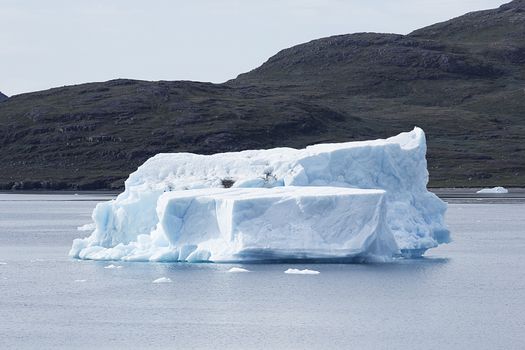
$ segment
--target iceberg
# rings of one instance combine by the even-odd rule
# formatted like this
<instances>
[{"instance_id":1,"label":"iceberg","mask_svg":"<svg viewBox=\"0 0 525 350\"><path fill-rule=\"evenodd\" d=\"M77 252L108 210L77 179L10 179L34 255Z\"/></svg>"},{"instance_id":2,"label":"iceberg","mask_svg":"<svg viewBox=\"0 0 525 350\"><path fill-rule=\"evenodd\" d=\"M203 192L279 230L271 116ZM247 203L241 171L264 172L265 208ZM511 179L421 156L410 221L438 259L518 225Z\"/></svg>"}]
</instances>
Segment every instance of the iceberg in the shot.
<instances>
[{"instance_id":1,"label":"iceberg","mask_svg":"<svg viewBox=\"0 0 525 350\"><path fill-rule=\"evenodd\" d=\"M119 269L124 268L122 267L124 266L111 264L103 267L106 269Z\"/></svg>"},{"instance_id":2,"label":"iceberg","mask_svg":"<svg viewBox=\"0 0 525 350\"><path fill-rule=\"evenodd\" d=\"M310 275L316 275L320 274L320 272L315 270L305 269L303 269L303 270L290 268L283 272L286 274L291 274Z\"/></svg>"},{"instance_id":3,"label":"iceberg","mask_svg":"<svg viewBox=\"0 0 525 350\"><path fill-rule=\"evenodd\" d=\"M497 186L499 187L487 188L485 188L477 191L476 193L479 194L507 194L508 192L508 190L506 188Z\"/></svg>"},{"instance_id":4,"label":"iceberg","mask_svg":"<svg viewBox=\"0 0 525 350\"><path fill-rule=\"evenodd\" d=\"M234 261L263 261L288 259L293 257L303 259L380 260L399 252L393 235L385 224L384 191L331 187L309 187L288 186L284 187L262 188L199 189L164 193L158 200L156 210L159 221L152 234L139 236L138 243L131 243L126 246L119 245L95 252L87 258L103 260L125 255L125 260L176 261L198 262L203 261L225 262Z\"/></svg>"},{"instance_id":5,"label":"iceberg","mask_svg":"<svg viewBox=\"0 0 525 350\"><path fill-rule=\"evenodd\" d=\"M166 277L160 277L162 278L155 279L155 280L151 282L155 284L164 283L170 283L173 281L170 278Z\"/></svg>"},{"instance_id":6,"label":"iceberg","mask_svg":"<svg viewBox=\"0 0 525 350\"><path fill-rule=\"evenodd\" d=\"M322 259L387 260L395 256L416 257L441 243L450 242L449 232L443 220L447 205L427 189L426 144L423 129L416 129L387 139L308 146L304 149L281 148L202 155L186 153L158 154L145 162L125 181L125 191L114 200L97 204L92 216L95 228L90 236L73 242L70 256L81 259L143 261L246 261L282 259Z\"/></svg>"},{"instance_id":7,"label":"iceberg","mask_svg":"<svg viewBox=\"0 0 525 350\"><path fill-rule=\"evenodd\" d=\"M231 273L242 273L251 272L250 270L238 267L233 267L231 268L226 272Z\"/></svg>"}]
</instances>

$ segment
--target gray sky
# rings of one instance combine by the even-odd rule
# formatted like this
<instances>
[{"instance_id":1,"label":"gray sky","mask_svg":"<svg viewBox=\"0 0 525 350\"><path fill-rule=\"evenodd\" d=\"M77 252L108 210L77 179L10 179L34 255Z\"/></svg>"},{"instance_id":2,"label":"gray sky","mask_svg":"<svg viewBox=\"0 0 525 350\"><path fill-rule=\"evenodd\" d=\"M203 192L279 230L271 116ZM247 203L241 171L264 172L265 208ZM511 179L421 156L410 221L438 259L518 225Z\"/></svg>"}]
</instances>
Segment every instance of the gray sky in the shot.
<instances>
[{"instance_id":1,"label":"gray sky","mask_svg":"<svg viewBox=\"0 0 525 350\"><path fill-rule=\"evenodd\" d=\"M269 57L281 49L317 38L338 34L369 31L405 34L415 29L454 17L470 11L496 7L510 1L484 0L243 0L190 0L182 1L154 0L150 1L122 0L0 0L0 91L9 95L92 81L103 81L116 78L129 78L149 80L189 80L223 82L260 65Z\"/></svg>"}]
</instances>

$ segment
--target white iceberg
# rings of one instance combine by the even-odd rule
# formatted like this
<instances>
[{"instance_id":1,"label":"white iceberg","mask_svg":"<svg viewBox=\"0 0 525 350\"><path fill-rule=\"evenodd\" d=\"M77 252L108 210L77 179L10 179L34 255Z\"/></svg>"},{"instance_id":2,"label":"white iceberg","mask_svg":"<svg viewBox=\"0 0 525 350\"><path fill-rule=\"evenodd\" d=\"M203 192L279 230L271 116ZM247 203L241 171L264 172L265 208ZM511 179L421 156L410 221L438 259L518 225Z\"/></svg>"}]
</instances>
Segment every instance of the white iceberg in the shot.
<instances>
[{"instance_id":1,"label":"white iceberg","mask_svg":"<svg viewBox=\"0 0 525 350\"><path fill-rule=\"evenodd\" d=\"M88 238L74 240L70 256L83 259L146 261L238 261L263 259L358 258L388 259L400 252L405 256L420 256L428 249L449 241L449 232L444 222L446 204L427 190L426 145L423 130L416 128L411 132L380 140L316 145L301 149L282 148L225 153L207 156L186 153L158 154L147 161L125 181L126 190L114 200L98 204L92 215L96 228Z\"/></svg>"},{"instance_id":2,"label":"white iceberg","mask_svg":"<svg viewBox=\"0 0 525 350\"><path fill-rule=\"evenodd\" d=\"M153 281L151 282L156 284L163 283L170 283L173 281L169 278L165 277L161 277L161 278L156 279Z\"/></svg>"},{"instance_id":3,"label":"white iceberg","mask_svg":"<svg viewBox=\"0 0 525 350\"><path fill-rule=\"evenodd\" d=\"M233 267L228 270L229 273L241 273L250 272L250 270L238 267Z\"/></svg>"},{"instance_id":4,"label":"white iceberg","mask_svg":"<svg viewBox=\"0 0 525 350\"><path fill-rule=\"evenodd\" d=\"M77 227L77 230L80 231L92 231L97 228L96 227L95 223L88 223L81 226Z\"/></svg>"},{"instance_id":5,"label":"white iceberg","mask_svg":"<svg viewBox=\"0 0 525 350\"><path fill-rule=\"evenodd\" d=\"M311 275L316 275L320 274L320 272L315 270L305 269L303 269L303 270L290 268L283 272L286 274L292 274Z\"/></svg>"},{"instance_id":6,"label":"white iceberg","mask_svg":"<svg viewBox=\"0 0 525 350\"><path fill-rule=\"evenodd\" d=\"M478 194L504 194L508 193L508 190L506 188L498 186L499 187L488 188L484 188L476 192Z\"/></svg>"},{"instance_id":7,"label":"white iceberg","mask_svg":"<svg viewBox=\"0 0 525 350\"><path fill-rule=\"evenodd\" d=\"M172 260L193 262L210 260L215 262L242 261L280 260L294 257L305 259L359 258L372 260L390 257L398 251L393 235L384 224L384 191L329 187L289 187L261 188L204 189L168 192L160 197L157 204L157 215L160 222L150 236L141 237L142 245L135 247L133 255L128 255L127 259L134 260L134 254L139 258L149 256L149 260L158 261ZM116 247L102 254L114 255Z\"/></svg>"},{"instance_id":8,"label":"white iceberg","mask_svg":"<svg viewBox=\"0 0 525 350\"><path fill-rule=\"evenodd\" d=\"M124 266L111 264L103 267L106 269L120 269Z\"/></svg>"}]
</instances>

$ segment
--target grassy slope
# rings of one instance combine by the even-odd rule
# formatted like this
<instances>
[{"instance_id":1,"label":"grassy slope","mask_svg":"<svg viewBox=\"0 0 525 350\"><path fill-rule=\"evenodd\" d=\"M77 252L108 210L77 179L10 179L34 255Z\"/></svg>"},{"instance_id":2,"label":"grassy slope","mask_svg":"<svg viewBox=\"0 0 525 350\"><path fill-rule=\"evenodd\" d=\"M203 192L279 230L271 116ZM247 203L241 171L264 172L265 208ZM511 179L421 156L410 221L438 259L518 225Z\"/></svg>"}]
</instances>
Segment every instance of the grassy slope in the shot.
<instances>
[{"instance_id":1,"label":"grassy slope","mask_svg":"<svg viewBox=\"0 0 525 350\"><path fill-rule=\"evenodd\" d=\"M366 33L337 36L317 40L281 51L260 67L221 85L193 82L151 82L124 80L85 84L14 96L0 104L0 162L4 165L0 177L0 187L36 187L89 189L119 187L126 176L152 154L182 151L205 153L279 146L302 147L312 143L345 141L389 136L417 125L427 132L431 186L487 186L491 185L524 186L525 179L525 1L515 1L498 9L473 13L413 32L408 36Z\"/></svg>"}]
</instances>

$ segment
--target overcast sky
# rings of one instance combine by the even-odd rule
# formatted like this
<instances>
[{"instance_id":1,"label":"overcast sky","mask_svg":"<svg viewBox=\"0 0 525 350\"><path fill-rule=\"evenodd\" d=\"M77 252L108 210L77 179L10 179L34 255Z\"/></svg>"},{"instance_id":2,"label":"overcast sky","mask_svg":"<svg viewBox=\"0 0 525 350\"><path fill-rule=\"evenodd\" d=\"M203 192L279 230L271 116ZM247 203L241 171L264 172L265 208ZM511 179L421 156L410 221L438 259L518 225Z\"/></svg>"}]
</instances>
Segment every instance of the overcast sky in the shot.
<instances>
[{"instance_id":1,"label":"overcast sky","mask_svg":"<svg viewBox=\"0 0 525 350\"><path fill-rule=\"evenodd\" d=\"M338 34L369 31L405 34L415 29L471 11L496 7L509 1L485 0L237 0L188 0L184 1L154 0L150 1L120 0L0 0L0 91L9 95L92 81L103 81L116 78L129 78L151 80L189 80L223 82L258 66L281 49L317 38Z\"/></svg>"}]
</instances>

